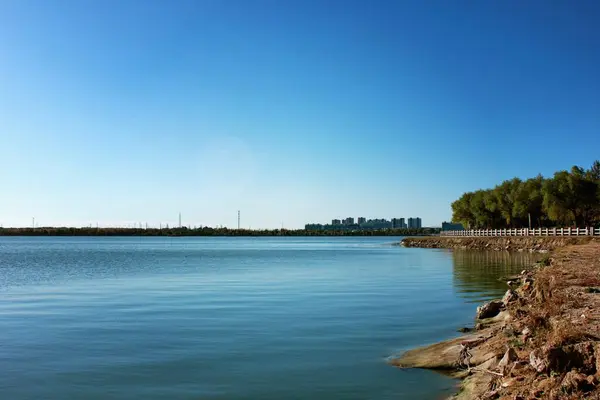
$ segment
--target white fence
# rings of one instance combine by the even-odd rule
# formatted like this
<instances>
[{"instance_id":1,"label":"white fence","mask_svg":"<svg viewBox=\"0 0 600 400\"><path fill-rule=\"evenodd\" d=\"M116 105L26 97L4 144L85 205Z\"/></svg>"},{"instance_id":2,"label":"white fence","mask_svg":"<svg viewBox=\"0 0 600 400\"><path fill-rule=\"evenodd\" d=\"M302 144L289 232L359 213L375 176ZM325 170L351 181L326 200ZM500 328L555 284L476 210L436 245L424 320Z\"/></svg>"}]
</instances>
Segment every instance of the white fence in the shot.
<instances>
[{"instance_id":1,"label":"white fence","mask_svg":"<svg viewBox=\"0 0 600 400\"><path fill-rule=\"evenodd\" d=\"M463 237L501 237L524 236L600 236L600 228L593 228L538 228L532 229L526 228L516 229L495 229L473 230L465 230L443 231L439 234L442 236Z\"/></svg>"}]
</instances>

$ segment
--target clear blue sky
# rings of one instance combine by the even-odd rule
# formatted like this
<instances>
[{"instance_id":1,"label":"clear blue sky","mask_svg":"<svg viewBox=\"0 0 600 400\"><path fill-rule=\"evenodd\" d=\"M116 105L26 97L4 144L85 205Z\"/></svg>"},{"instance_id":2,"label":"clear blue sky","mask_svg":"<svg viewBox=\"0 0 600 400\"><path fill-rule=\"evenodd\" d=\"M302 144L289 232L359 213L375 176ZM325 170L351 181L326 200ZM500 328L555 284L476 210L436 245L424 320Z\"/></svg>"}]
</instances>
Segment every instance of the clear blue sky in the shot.
<instances>
[{"instance_id":1,"label":"clear blue sky","mask_svg":"<svg viewBox=\"0 0 600 400\"><path fill-rule=\"evenodd\" d=\"M123 225L139 222L175 224L180 210L185 224L235 226L239 208L243 227L301 227L306 222L322 222L341 217L422 217L424 225L438 225L451 215L449 203L466 191L495 185L503 179L548 174L575 164L588 167L600 154L600 1L413 1L207 0L179 1L4 0L0 6L0 224L27 227L34 215L39 225Z\"/></svg>"}]
</instances>

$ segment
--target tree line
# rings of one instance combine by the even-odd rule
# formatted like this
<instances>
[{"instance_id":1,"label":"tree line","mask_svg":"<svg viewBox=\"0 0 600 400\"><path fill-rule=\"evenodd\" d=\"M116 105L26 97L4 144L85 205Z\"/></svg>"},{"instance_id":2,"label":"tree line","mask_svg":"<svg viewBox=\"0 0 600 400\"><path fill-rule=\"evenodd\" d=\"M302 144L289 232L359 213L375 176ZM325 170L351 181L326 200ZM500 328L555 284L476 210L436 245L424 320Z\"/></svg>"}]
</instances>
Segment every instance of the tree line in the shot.
<instances>
[{"instance_id":1,"label":"tree line","mask_svg":"<svg viewBox=\"0 0 600 400\"><path fill-rule=\"evenodd\" d=\"M439 233L440 228L400 229L347 230L306 230L278 229L264 230L236 229L205 227L195 228L181 227L160 229L156 228L124 228L114 227L108 228L78 227L43 227L33 228L0 228L0 236L406 236L429 235Z\"/></svg>"},{"instance_id":2,"label":"tree line","mask_svg":"<svg viewBox=\"0 0 600 400\"><path fill-rule=\"evenodd\" d=\"M532 227L572 226L577 227L596 226L600 224L600 161L595 161L588 170L574 165L570 171L557 171L550 179L539 175L531 179L523 180L516 178L505 181L491 189L468 192L452 203L453 221L462 223L468 229L494 229L528 227L531 222Z\"/></svg>"}]
</instances>

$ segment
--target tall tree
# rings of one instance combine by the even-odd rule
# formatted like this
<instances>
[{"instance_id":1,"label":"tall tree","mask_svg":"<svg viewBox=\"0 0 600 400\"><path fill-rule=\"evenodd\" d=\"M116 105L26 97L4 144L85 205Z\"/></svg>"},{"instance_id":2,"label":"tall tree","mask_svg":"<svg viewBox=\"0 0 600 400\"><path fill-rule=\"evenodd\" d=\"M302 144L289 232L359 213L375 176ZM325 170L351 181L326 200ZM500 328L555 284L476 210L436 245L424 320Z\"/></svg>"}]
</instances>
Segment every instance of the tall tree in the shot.
<instances>
[{"instance_id":1,"label":"tall tree","mask_svg":"<svg viewBox=\"0 0 600 400\"><path fill-rule=\"evenodd\" d=\"M581 167L574 166L570 172L566 171L557 172L552 179L548 179L544 186L544 206L547 211L550 218L556 221L566 223L572 223L578 226L589 225L593 223L593 218L598 209L598 186L595 181L587 177L585 172Z\"/></svg>"},{"instance_id":2,"label":"tall tree","mask_svg":"<svg viewBox=\"0 0 600 400\"><path fill-rule=\"evenodd\" d=\"M533 226L552 226L564 224L574 224L578 226L600 225L600 161L595 161L588 170L575 166L569 171L558 171L553 177L546 179L540 175L525 181L515 178L503 182L493 189L465 193L452 204L453 220L471 228L499 228L528 226L529 216Z\"/></svg>"},{"instance_id":3,"label":"tall tree","mask_svg":"<svg viewBox=\"0 0 600 400\"><path fill-rule=\"evenodd\" d=\"M452 212L453 213L452 220L456 222L462 223L465 227L469 228L473 228L475 225L475 220L472 212L470 203L473 193L469 192L465 193L458 199L451 204Z\"/></svg>"},{"instance_id":4,"label":"tall tree","mask_svg":"<svg viewBox=\"0 0 600 400\"><path fill-rule=\"evenodd\" d=\"M529 226L529 219L531 218L532 226L544 226L547 224L548 220L543 207L543 194L542 190L544 179L540 174L536 178L532 178L522 182L518 189L513 207L513 218L519 222L521 226Z\"/></svg>"},{"instance_id":5,"label":"tall tree","mask_svg":"<svg viewBox=\"0 0 600 400\"><path fill-rule=\"evenodd\" d=\"M496 197L499 211L504 220L507 227L512 227L514 224L514 208L517 198L519 190L521 184L521 180L517 178L513 178L513 179L505 181L494 189L494 193Z\"/></svg>"}]
</instances>

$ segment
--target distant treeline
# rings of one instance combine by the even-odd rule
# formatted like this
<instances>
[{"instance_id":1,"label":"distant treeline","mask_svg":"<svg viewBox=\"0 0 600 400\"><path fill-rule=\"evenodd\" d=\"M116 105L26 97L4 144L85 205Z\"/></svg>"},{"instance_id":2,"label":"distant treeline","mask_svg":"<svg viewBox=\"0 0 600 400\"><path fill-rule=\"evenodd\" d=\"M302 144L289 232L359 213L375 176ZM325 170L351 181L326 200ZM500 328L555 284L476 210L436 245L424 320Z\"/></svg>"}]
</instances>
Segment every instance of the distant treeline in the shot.
<instances>
[{"instance_id":1,"label":"distant treeline","mask_svg":"<svg viewBox=\"0 0 600 400\"><path fill-rule=\"evenodd\" d=\"M404 236L429 235L439 233L440 228L399 229L358 230L354 231L344 230L333 230L329 231L317 230L313 231L304 229L296 230L280 229L264 230L233 229L204 227L192 229L187 227L175 228L150 228L146 229L138 228L98 228L84 227L80 228L68 227L40 227L38 228L0 228L0 236Z\"/></svg>"},{"instance_id":2,"label":"distant treeline","mask_svg":"<svg viewBox=\"0 0 600 400\"><path fill-rule=\"evenodd\" d=\"M462 223L465 227L479 229L494 229L518 227L528 227L530 218L533 227L570 226L584 227L600 225L600 161L595 161L589 170L574 165L570 171L558 171L550 179L539 176L523 181L517 178L505 181L494 188L465 193L457 200L452 203L453 221Z\"/></svg>"}]
</instances>

